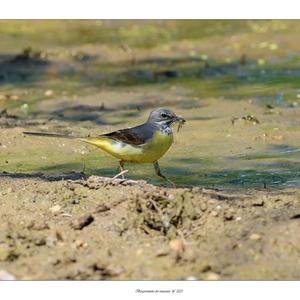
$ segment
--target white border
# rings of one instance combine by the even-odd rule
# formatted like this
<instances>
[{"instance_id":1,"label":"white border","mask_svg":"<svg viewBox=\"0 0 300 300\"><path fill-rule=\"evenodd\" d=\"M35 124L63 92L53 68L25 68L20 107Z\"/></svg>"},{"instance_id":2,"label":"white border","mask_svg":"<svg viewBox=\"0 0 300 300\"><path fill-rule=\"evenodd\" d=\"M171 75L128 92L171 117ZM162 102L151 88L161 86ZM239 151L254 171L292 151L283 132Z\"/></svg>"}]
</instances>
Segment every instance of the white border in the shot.
<instances>
[{"instance_id":1,"label":"white border","mask_svg":"<svg viewBox=\"0 0 300 300\"><path fill-rule=\"evenodd\" d=\"M276 19L280 18L293 19L300 18L299 2L295 0L276 1L268 0L204 0L148 0L86 0L82 1L74 0L10 0L1 2L0 19L137 19ZM201 282L155 281L85 282L52 282L25 282L19 281L17 282L0 282L1 299L44 300L63 299L81 300L90 299L111 299L117 297L117 299L178 299L223 299L239 300L268 299L276 300L299 296L300 282L264 282ZM137 293L136 289L145 290L157 290L180 289L184 290L182 294L149 293Z\"/></svg>"},{"instance_id":2,"label":"white border","mask_svg":"<svg viewBox=\"0 0 300 300\"><path fill-rule=\"evenodd\" d=\"M203 299L242 300L265 299L280 300L298 296L300 286L300 282L294 281L293 282L263 281L256 282L244 281L237 282L231 281L210 282L196 281L111 281L107 282L93 281L47 281L32 282L21 281L16 282L0 282L1 299L44 300L63 299L82 300L91 299L185 299ZM183 289L183 293L149 292L145 292L150 290L157 291L177 290L177 289ZM141 292L137 292L138 288Z\"/></svg>"},{"instance_id":3,"label":"white border","mask_svg":"<svg viewBox=\"0 0 300 300\"><path fill-rule=\"evenodd\" d=\"M68 19L167 19L226 19L267 19L290 18L296 19L300 17L299 1L295 0L264 0L178 0L83 0L8 0L6 1L1 1L0 18L5 19L17 19L21 18L28 19L57 19L61 18Z\"/></svg>"}]
</instances>

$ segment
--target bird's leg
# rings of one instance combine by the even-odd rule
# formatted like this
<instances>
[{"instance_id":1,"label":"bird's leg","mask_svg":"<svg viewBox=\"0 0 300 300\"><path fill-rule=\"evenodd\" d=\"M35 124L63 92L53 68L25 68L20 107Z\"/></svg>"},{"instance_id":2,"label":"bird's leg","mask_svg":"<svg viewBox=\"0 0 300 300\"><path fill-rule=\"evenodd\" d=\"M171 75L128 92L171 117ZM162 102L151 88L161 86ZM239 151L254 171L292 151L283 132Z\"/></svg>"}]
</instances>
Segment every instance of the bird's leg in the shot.
<instances>
[{"instance_id":1,"label":"bird's leg","mask_svg":"<svg viewBox=\"0 0 300 300\"><path fill-rule=\"evenodd\" d=\"M120 169L120 175L122 172L122 176L121 174L123 180L125 177L123 172L124 170L124 163L121 159L121 161L119 161Z\"/></svg>"},{"instance_id":2,"label":"bird's leg","mask_svg":"<svg viewBox=\"0 0 300 300\"><path fill-rule=\"evenodd\" d=\"M173 187L176 187L176 185L164 175L162 174L157 160L156 162L155 160L154 164L154 168L157 175L162 178L169 182Z\"/></svg>"},{"instance_id":3,"label":"bird's leg","mask_svg":"<svg viewBox=\"0 0 300 300\"><path fill-rule=\"evenodd\" d=\"M125 170L124 167L124 161L120 160L122 161L119 161L119 166L120 172L113 177L113 179L115 179L121 176L123 180L124 178L125 180L125 178L124 174L128 172L128 170Z\"/></svg>"},{"instance_id":4,"label":"bird's leg","mask_svg":"<svg viewBox=\"0 0 300 300\"><path fill-rule=\"evenodd\" d=\"M86 165L84 163L83 168L81 172L83 174L84 174L86 169Z\"/></svg>"}]
</instances>

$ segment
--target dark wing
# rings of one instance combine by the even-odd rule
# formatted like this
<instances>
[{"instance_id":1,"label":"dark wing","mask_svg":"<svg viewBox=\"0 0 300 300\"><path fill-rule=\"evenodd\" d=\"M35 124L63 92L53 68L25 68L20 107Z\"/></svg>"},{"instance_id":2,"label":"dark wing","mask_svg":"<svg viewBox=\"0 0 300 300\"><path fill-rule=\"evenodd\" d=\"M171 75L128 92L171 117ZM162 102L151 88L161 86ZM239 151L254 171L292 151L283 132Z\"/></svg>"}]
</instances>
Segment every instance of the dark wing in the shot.
<instances>
[{"instance_id":1,"label":"dark wing","mask_svg":"<svg viewBox=\"0 0 300 300\"><path fill-rule=\"evenodd\" d=\"M146 123L139 126L131 128L118 130L107 134L102 135L100 136L108 137L116 141L118 141L126 143L133 145L140 145L145 143L150 139L152 138L155 131L158 130L157 126L153 124L147 123Z\"/></svg>"}]
</instances>

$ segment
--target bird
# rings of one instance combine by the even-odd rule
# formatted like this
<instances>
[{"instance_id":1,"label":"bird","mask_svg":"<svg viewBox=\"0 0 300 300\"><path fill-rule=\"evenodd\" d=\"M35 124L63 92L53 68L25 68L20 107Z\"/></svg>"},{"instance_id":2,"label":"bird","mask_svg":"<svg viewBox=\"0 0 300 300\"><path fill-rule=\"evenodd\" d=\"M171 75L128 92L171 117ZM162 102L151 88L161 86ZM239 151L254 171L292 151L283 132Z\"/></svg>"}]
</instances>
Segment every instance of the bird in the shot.
<instances>
[{"instance_id":1,"label":"bird","mask_svg":"<svg viewBox=\"0 0 300 300\"><path fill-rule=\"evenodd\" d=\"M120 171L114 178L122 177L124 179L124 174L128 171L123 168L126 163L152 163L154 166L155 173L175 187L175 184L161 172L158 160L166 153L173 143L173 132L171 126L176 123L178 123L178 131L186 121L183 117L177 115L169 109L165 108L157 108L151 112L146 122L138 126L119 130L97 136L79 137L59 133L37 132L24 131L23 134L27 135L75 139L98 147L119 160L119 165Z\"/></svg>"}]
</instances>

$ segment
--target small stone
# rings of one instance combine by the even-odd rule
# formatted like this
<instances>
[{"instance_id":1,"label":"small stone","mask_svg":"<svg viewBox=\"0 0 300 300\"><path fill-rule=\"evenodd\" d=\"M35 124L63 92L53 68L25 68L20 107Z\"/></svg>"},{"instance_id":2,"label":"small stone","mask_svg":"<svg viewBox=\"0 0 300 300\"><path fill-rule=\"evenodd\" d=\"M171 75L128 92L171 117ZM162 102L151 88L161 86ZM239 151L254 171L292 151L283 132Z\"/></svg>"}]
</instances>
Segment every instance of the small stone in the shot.
<instances>
[{"instance_id":1,"label":"small stone","mask_svg":"<svg viewBox=\"0 0 300 300\"><path fill-rule=\"evenodd\" d=\"M73 263L77 262L77 260L75 256L68 256L70 257L66 258L66 262L69 263Z\"/></svg>"},{"instance_id":2,"label":"small stone","mask_svg":"<svg viewBox=\"0 0 300 300\"><path fill-rule=\"evenodd\" d=\"M197 277L193 276L189 276L184 279L190 281L199 280Z\"/></svg>"},{"instance_id":3,"label":"small stone","mask_svg":"<svg viewBox=\"0 0 300 300\"><path fill-rule=\"evenodd\" d=\"M87 243L86 243L81 240L76 240L75 243L74 242L76 248L87 248L88 244L87 246Z\"/></svg>"},{"instance_id":4,"label":"small stone","mask_svg":"<svg viewBox=\"0 0 300 300\"><path fill-rule=\"evenodd\" d=\"M35 230L40 231L44 230L49 229L49 225L45 222L40 220L32 220L27 226L28 229L32 229Z\"/></svg>"},{"instance_id":5,"label":"small stone","mask_svg":"<svg viewBox=\"0 0 300 300\"><path fill-rule=\"evenodd\" d=\"M100 213L105 212L111 209L109 208L111 207L106 206L108 205L103 204L99 204L95 209L95 213Z\"/></svg>"},{"instance_id":6,"label":"small stone","mask_svg":"<svg viewBox=\"0 0 300 300\"><path fill-rule=\"evenodd\" d=\"M53 95L53 90L46 90L44 94L45 96L49 97Z\"/></svg>"},{"instance_id":7,"label":"small stone","mask_svg":"<svg viewBox=\"0 0 300 300\"><path fill-rule=\"evenodd\" d=\"M201 211L204 212L207 210L207 204L205 203L201 203L200 206Z\"/></svg>"},{"instance_id":8,"label":"small stone","mask_svg":"<svg viewBox=\"0 0 300 300\"><path fill-rule=\"evenodd\" d=\"M168 249L159 249L156 253L156 257L161 257L169 255L170 253Z\"/></svg>"},{"instance_id":9,"label":"small stone","mask_svg":"<svg viewBox=\"0 0 300 300\"><path fill-rule=\"evenodd\" d=\"M216 273L212 272L208 272L206 278L206 280L218 280L220 279L220 275L219 275Z\"/></svg>"},{"instance_id":10,"label":"small stone","mask_svg":"<svg viewBox=\"0 0 300 300\"><path fill-rule=\"evenodd\" d=\"M75 205L76 204L80 204L80 200L78 199L74 199L71 201L72 202L70 203Z\"/></svg>"},{"instance_id":11,"label":"small stone","mask_svg":"<svg viewBox=\"0 0 300 300\"><path fill-rule=\"evenodd\" d=\"M54 266L57 265L61 262L60 259L53 257L49 257L48 260L48 262Z\"/></svg>"},{"instance_id":12,"label":"small stone","mask_svg":"<svg viewBox=\"0 0 300 300\"><path fill-rule=\"evenodd\" d=\"M173 239L175 240L171 240L169 244L170 248L178 254L182 254L184 252L185 248L184 242L180 239Z\"/></svg>"},{"instance_id":13,"label":"small stone","mask_svg":"<svg viewBox=\"0 0 300 300\"><path fill-rule=\"evenodd\" d=\"M175 200L175 196L173 194L169 194L168 196L168 200L172 201Z\"/></svg>"},{"instance_id":14,"label":"small stone","mask_svg":"<svg viewBox=\"0 0 300 300\"><path fill-rule=\"evenodd\" d=\"M201 261L199 265L199 270L202 272L206 272L210 271L212 267L211 266L209 262L205 261Z\"/></svg>"},{"instance_id":15,"label":"small stone","mask_svg":"<svg viewBox=\"0 0 300 300\"><path fill-rule=\"evenodd\" d=\"M87 214L83 216L78 218L78 219L72 221L71 226L73 229L77 230L81 230L85 227L89 225L94 221L94 217L90 214Z\"/></svg>"},{"instance_id":16,"label":"small stone","mask_svg":"<svg viewBox=\"0 0 300 300\"><path fill-rule=\"evenodd\" d=\"M229 221L233 220L234 216L234 211L230 209L224 212L224 219L225 221Z\"/></svg>"},{"instance_id":17,"label":"small stone","mask_svg":"<svg viewBox=\"0 0 300 300\"><path fill-rule=\"evenodd\" d=\"M9 194L13 192L13 191L12 187L10 187L6 190L6 194Z\"/></svg>"},{"instance_id":18,"label":"small stone","mask_svg":"<svg viewBox=\"0 0 300 300\"><path fill-rule=\"evenodd\" d=\"M273 135L270 137L274 140L279 141L281 141L285 138L281 135Z\"/></svg>"},{"instance_id":19,"label":"small stone","mask_svg":"<svg viewBox=\"0 0 300 300\"><path fill-rule=\"evenodd\" d=\"M54 235L49 235L46 240L46 245L51 248L52 247L56 246L57 242L57 237Z\"/></svg>"},{"instance_id":20,"label":"small stone","mask_svg":"<svg viewBox=\"0 0 300 300\"><path fill-rule=\"evenodd\" d=\"M252 233L249 237L250 240L260 240L261 239L261 235L257 233Z\"/></svg>"},{"instance_id":21,"label":"small stone","mask_svg":"<svg viewBox=\"0 0 300 300\"><path fill-rule=\"evenodd\" d=\"M217 217L219 214L219 212L217 211L212 211L211 214L213 217Z\"/></svg>"},{"instance_id":22,"label":"small stone","mask_svg":"<svg viewBox=\"0 0 300 300\"><path fill-rule=\"evenodd\" d=\"M35 240L34 243L36 246L41 246L46 245L46 240L43 238L39 238Z\"/></svg>"},{"instance_id":23,"label":"small stone","mask_svg":"<svg viewBox=\"0 0 300 300\"><path fill-rule=\"evenodd\" d=\"M52 247L56 246L59 241L63 241L63 238L60 232L56 231L54 232L52 232L46 239L46 244L48 247Z\"/></svg>"},{"instance_id":24,"label":"small stone","mask_svg":"<svg viewBox=\"0 0 300 300\"><path fill-rule=\"evenodd\" d=\"M3 261L11 262L15 260L19 257L19 255L15 250L15 249L8 248L4 247L5 248L0 248L0 262Z\"/></svg>"},{"instance_id":25,"label":"small stone","mask_svg":"<svg viewBox=\"0 0 300 300\"><path fill-rule=\"evenodd\" d=\"M61 210L61 206L59 205L55 205L53 206L49 209L52 213L56 213L60 211Z\"/></svg>"},{"instance_id":26,"label":"small stone","mask_svg":"<svg viewBox=\"0 0 300 300\"><path fill-rule=\"evenodd\" d=\"M11 280L16 280L15 276L8 272L9 271L4 270L0 270L0 280L6 281Z\"/></svg>"},{"instance_id":27,"label":"small stone","mask_svg":"<svg viewBox=\"0 0 300 300\"><path fill-rule=\"evenodd\" d=\"M12 95L10 98L10 99L15 101L18 100L19 100L19 96L17 95Z\"/></svg>"},{"instance_id":28,"label":"small stone","mask_svg":"<svg viewBox=\"0 0 300 300\"><path fill-rule=\"evenodd\" d=\"M197 187L193 187L191 191L193 192L191 193L197 193L201 192L201 188ZM194 99L197 100L199 99Z\"/></svg>"},{"instance_id":29,"label":"small stone","mask_svg":"<svg viewBox=\"0 0 300 300\"><path fill-rule=\"evenodd\" d=\"M290 219L295 220L296 219L300 219L300 213L294 213L290 218Z\"/></svg>"},{"instance_id":30,"label":"small stone","mask_svg":"<svg viewBox=\"0 0 300 300\"><path fill-rule=\"evenodd\" d=\"M137 249L136 254L138 256L142 255L143 253L143 249L139 248L141 249Z\"/></svg>"},{"instance_id":31,"label":"small stone","mask_svg":"<svg viewBox=\"0 0 300 300\"><path fill-rule=\"evenodd\" d=\"M252 206L263 206L264 204L264 200L262 199L255 199L254 201L253 199Z\"/></svg>"}]
</instances>

